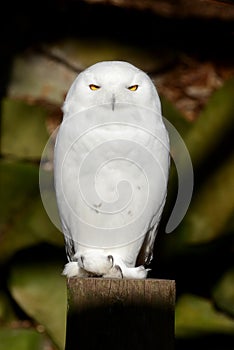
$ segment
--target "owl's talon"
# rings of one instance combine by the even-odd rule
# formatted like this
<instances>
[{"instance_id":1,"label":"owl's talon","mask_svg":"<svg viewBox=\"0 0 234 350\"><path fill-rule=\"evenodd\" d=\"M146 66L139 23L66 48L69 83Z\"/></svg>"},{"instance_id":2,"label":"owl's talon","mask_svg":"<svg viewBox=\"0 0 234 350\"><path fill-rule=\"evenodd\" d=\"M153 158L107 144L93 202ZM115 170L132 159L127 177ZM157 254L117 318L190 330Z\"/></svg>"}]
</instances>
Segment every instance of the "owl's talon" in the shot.
<instances>
[{"instance_id":1,"label":"owl's talon","mask_svg":"<svg viewBox=\"0 0 234 350\"><path fill-rule=\"evenodd\" d=\"M121 269L119 265L115 265L104 275L102 276L105 278L117 278L122 279L123 277L122 269Z\"/></svg>"},{"instance_id":2,"label":"owl's talon","mask_svg":"<svg viewBox=\"0 0 234 350\"><path fill-rule=\"evenodd\" d=\"M84 257L82 254L80 257L80 263L81 267L84 267Z\"/></svg>"},{"instance_id":3,"label":"owl's talon","mask_svg":"<svg viewBox=\"0 0 234 350\"><path fill-rule=\"evenodd\" d=\"M113 255L106 255L105 253L95 250L89 250L87 251L82 251L82 253L77 253L76 252L75 257L78 261L78 263L79 267L84 269L89 273L93 274L94 275L100 276L104 275L109 272L110 269L113 268L114 264L114 259Z\"/></svg>"},{"instance_id":4,"label":"owl's talon","mask_svg":"<svg viewBox=\"0 0 234 350\"><path fill-rule=\"evenodd\" d=\"M78 277L88 277L88 275L87 271L86 271L78 265L78 262L74 261L73 261L66 264L62 273L62 275L66 276L67 278Z\"/></svg>"},{"instance_id":5,"label":"owl's talon","mask_svg":"<svg viewBox=\"0 0 234 350\"><path fill-rule=\"evenodd\" d=\"M124 278L122 270L119 265L116 265L115 267L118 272L121 276L122 280Z\"/></svg>"},{"instance_id":6,"label":"owl's talon","mask_svg":"<svg viewBox=\"0 0 234 350\"><path fill-rule=\"evenodd\" d=\"M114 259L112 255L108 255L107 257L109 262L111 262L112 266L110 267L113 267L114 263Z\"/></svg>"}]
</instances>

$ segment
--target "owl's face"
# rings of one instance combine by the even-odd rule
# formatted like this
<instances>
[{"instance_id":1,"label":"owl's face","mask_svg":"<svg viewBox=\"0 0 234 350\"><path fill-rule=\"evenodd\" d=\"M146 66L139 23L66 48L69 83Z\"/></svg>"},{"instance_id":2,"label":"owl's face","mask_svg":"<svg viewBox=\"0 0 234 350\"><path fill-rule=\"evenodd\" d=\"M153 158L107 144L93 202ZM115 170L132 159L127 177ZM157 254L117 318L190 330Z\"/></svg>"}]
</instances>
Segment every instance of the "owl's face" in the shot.
<instances>
[{"instance_id":1,"label":"owl's face","mask_svg":"<svg viewBox=\"0 0 234 350\"><path fill-rule=\"evenodd\" d=\"M64 116L73 114L85 109L99 105L108 104L113 111L118 108L118 104L122 103L138 105L153 109L160 113L161 113L160 101L157 92L151 79L142 71L129 63L120 61L109 61L98 63L88 68L84 72L80 73L72 85L67 95L63 108Z\"/></svg>"}]
</instances>

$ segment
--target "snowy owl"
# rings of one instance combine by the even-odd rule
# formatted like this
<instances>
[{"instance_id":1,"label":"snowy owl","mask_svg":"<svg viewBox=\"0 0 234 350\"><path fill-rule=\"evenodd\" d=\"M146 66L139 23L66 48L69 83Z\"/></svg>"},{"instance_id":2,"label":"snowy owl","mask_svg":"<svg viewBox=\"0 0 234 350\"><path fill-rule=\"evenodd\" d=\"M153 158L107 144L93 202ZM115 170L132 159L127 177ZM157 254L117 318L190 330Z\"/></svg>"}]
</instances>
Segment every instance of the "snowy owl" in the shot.
<instances>
[{"instance_id":1,"label":"snowy owl","mask_svg":"<svg viewBox=\"0 0 234 350\"><path fill-rule=\"evenodd\" d=\"M148 271L147 266L151 260L156 235L166 198L170 158L168 134L162 119L160 99L153 83L146 73L129 63L121 61L108 61L97 63L86 69L78 75L69 90L63 105L63 118L56 140L54 162L54 175L56 196L68 261L64 268L63 274L70 278L76 276L83 277L94 276L108 278L146 278Z\"/></svg>"}]
</instances>

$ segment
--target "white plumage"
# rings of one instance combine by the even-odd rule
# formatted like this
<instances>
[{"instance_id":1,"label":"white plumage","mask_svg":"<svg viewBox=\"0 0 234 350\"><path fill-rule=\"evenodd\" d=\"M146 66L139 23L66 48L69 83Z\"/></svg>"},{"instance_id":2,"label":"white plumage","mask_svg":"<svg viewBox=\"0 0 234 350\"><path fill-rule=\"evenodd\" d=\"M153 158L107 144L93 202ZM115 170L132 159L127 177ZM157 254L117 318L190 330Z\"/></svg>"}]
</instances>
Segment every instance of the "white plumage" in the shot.
<instances>
[{"instance_id":1,"label":"white plumage","mask_svg":"<svg viewBox=\"0 0 234 350\"><path fill-rule=\"evenodd\" d=\"M110 61L95 64L79 74L69 90L63 107L64 117L56 140L54 172L57 202L65 240L67 256L69 261L64 268L64 274L68 276L96 276L120 278L146 278L148 270L144 267L151 261L156 233L166 198L169 163L169 144L168 135L162 120L160 100L151 79L141 70L126 62Z\"/></svg>"}]
</instances>

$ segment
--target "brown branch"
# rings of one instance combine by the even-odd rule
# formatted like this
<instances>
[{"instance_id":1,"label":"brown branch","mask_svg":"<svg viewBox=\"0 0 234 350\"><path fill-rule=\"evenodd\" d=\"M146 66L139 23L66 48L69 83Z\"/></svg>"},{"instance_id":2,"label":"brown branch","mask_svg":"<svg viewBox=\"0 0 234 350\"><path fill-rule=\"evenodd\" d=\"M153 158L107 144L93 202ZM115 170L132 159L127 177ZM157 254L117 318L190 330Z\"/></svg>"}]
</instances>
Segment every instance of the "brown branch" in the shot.
<instances>
[{"instance_id":1,"label":"brown branch","mask_svg":"<svg viewBox=\"0 0 234 350\"><path fill-rule=\"evenodd\" d=\"M111 5L119 7L130 8L140 10L148 10L160 16L171 18L188 18L192 17L197 18L209 19L234 20L234 7L233 2L229 0L224 1L204 0L198 0L194 1L188 0L157 0L159 1L151 0L85 0L84 1L91 4L100 4Z\"/></svg>"}]
</instances>

